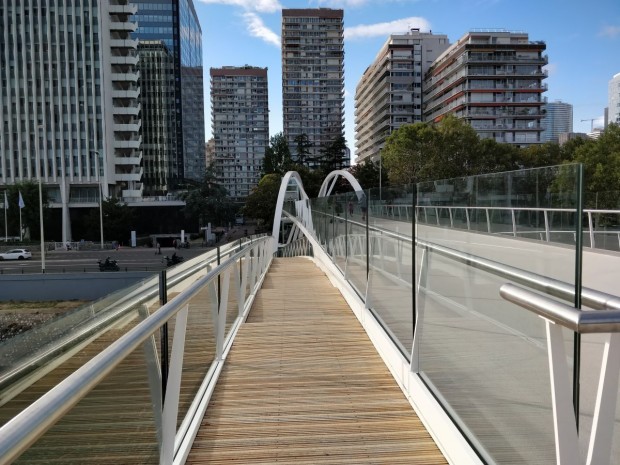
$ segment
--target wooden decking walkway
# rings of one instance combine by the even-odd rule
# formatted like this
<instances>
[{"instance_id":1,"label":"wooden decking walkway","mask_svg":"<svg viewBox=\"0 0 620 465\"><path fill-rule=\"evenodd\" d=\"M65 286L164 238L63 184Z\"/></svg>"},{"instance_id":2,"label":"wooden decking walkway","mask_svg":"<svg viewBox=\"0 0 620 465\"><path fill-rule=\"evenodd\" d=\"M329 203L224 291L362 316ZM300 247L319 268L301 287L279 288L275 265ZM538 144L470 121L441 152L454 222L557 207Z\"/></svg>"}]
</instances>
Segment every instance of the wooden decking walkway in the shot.
<instances>
[{"instance_id":1,"label":"wooden decking walkway","mask_svg":"<svg viewBox=\"0 0 620 465\"><path fill-rule=\"evenodd\" d=\"M191 464L255 464L259 463L298 464L445 464L445 460L407 401L339 292L331 285L325 275L307 258L275 259L254 304L247 321L240 330L229 355L187 462Z\"/></svg>"}]
</instances>

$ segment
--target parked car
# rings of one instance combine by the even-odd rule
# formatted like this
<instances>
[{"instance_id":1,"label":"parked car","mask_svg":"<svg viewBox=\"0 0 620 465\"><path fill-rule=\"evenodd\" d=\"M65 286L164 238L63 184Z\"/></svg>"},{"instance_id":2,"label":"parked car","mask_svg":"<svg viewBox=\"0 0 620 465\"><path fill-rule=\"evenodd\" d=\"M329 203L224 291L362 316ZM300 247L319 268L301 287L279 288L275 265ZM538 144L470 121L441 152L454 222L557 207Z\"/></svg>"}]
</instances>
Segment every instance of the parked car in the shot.
<instances>
[{"instance_id":1,"label":"parked car","mask_svg":"<svg viewBox=\"0 0 620 465\"><path fill-rule=\"evenodd\" d=\"M32 255L30 251L26 249L13 249L6 252L0 254L0 260L18 260L31 259Z\"/></svg>"}]
</instances>

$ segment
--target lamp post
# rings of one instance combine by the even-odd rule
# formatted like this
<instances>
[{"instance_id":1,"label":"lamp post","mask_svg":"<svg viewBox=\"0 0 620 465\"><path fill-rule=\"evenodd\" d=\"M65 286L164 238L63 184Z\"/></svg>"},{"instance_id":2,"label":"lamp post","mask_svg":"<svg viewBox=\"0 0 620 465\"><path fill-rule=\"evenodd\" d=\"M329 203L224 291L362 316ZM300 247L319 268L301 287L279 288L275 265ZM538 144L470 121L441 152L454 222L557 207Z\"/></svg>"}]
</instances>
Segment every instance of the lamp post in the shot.
<instances>
[{"instance_id":1,"label":"lamp post","mask_svg":"<svg viewBox=\"0 0 620 465\"><path fill-rule=\"evenodd\" d=\"M39 185L39 202L40 224L40 232L41 254L41 267L42 273L45 273L45 257L44 234L43 214L42 193L42 175L41 170L40 147L40 139L39 137L42 126L37 126L36 149L36 161L37 167L36 171Z\"/></svg>"},{"instance_id":2,"label":"lamp post","mask_svg":"<svg viewBox=\"0 0 620 465\"><path fill-rule=\"evenodd\" d=\"M100 231L100 246L103 251L104 247L104 241L103 226L102 203L102 198L103 194L101 182L100 178L99 163L99 151L91 151L95 156L95 163L97 178L98 189L99 207Z\"/></svg>"}]
</instances>

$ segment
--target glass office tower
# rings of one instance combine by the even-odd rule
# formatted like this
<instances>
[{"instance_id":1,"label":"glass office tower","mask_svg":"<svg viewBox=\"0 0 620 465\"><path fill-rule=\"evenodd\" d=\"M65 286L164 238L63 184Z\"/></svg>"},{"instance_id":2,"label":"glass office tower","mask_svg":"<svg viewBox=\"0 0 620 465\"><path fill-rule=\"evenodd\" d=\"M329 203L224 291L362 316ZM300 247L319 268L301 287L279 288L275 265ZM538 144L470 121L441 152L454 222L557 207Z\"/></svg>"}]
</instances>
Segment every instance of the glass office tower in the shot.
<instances>
[{"instance_id":1,"label":"glass office tower","mask_svg":"<svg viewBox=\"0 0 620 465\"><path fill-rule=\"evenodd\" d=\"M204 176L205 168L204 145L205 141L204 122L204 102L201 30L192 0L138 0L132 3L137 4L138 10L133 19L139 24L133 36L141 41L159 41L165 46L172 57L173 65L171 70L174 87L174 131L172 144L176 147L171 160L167 165L167 189L174 189L183 184L184 179L199 180ZM158 124L158 120L151 121L144 117L145 134L158 134L157 129L148 130L148 126ZM147 93L142 93L142 102L152 105L158 100L157 95L150 98ZM144 176L147 181L158 177L146 171ZM144 144L157 144L156 140L145 140ZM145 187L152 190L155 186Z\"/></svg>"}]
</instances>

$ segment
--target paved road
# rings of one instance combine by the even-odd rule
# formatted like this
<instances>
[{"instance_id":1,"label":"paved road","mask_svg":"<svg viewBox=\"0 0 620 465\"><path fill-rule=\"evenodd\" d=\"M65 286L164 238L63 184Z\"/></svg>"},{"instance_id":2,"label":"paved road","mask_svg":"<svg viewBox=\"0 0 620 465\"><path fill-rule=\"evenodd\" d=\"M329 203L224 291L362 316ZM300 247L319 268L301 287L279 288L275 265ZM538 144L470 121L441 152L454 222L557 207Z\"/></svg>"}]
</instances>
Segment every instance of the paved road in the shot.
<instances>
[{"instance_id":1,"label":"paved road","mask_svg":"<svg viewBox=\"0 0 620 465\"><path fill-rule=\"evenodd\" d=\"M71 250L47 251L45 259L45 267L46 273L83 272L99 272L97 261L109 257L117 261L121 271L151 271L156 272L166 268L163 256L170 256L175 252L186 260L192 258L215 248L202 246L200 241L194 241L189 249L182 249L176 250L171 247L165 247L161 249L161 255L157 255L155 249L150 247L130 248L121 248L117 250L93 250L83 251ZM0 274L22 274L41 273L41 253L37 250L33 250L33 259L24 261L0 261ZM229 230L219 245L238 239L254 232L254 225L246 225L233 228Z\"/></svg>"},{"instance_id":2,"label":"paved road","mask_svg":"<svg viewBox=\"0 0 620 465\"><path fill-rule=\"evenodd\" d=\"M46 273L81 272L93 272L98 271L97 261L109 257L117 261L122 271L159 271L166 267L163 256L170 256L176 251L172 248L162 248L161 255L157 255L154 248L122 248L116 251L112 250L73 251L50 251L46 253L45 262ZM37 251L33 251L33 259L24 261L0 261L0 273L5 274L41 273L41 254ZM189 259L206 252L209 248L198 246L192 248L176 250L177 255Z\"/></svg>"}]
</instances>

